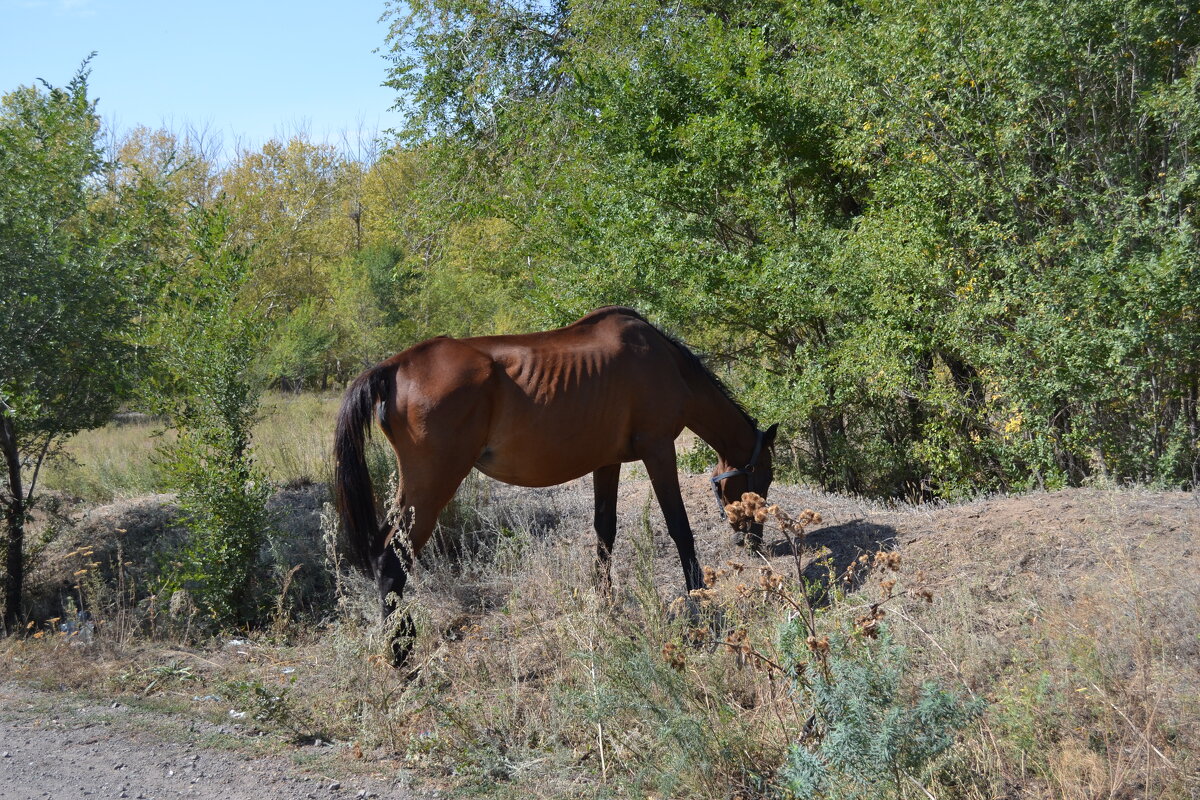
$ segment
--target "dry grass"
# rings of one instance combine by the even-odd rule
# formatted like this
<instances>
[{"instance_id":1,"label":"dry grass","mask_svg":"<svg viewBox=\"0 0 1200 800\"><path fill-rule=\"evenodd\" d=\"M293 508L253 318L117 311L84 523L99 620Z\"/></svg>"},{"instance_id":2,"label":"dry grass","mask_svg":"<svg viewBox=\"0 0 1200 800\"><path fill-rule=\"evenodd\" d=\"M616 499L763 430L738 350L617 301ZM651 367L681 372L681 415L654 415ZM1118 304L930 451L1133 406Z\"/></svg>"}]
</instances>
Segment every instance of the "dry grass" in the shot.
<instances>
[{"instance_id":1,"label":"dry grass","mask_svg":"<svg viewBox=\"0 0 1200 800\"><path fill-rule=\"evenodd\" d=\"M264 400L262 418L254 430L254 455L271 480L280 485L308 481L324 483L331 479L332 425L341 399L337 394L307 394L271 393Z\"/></svg>"},{"instance_id":2,"label":"dry grass","mask_svg":"<svg viewBox=\"0 0 1200 800\"><path fill-rule=\"evenodd\" d=\"M119 498L140 496L160 490L161 478L155 459L156 451L163 439L174 434L163 434L161 425L146 417L136 417L130 420L110 423L100 428L80 432L65 443L62 455L46 465L43 484L49 489L94 502L108 502Z\"/></svg>"},{"instance_id":3,"label":"dry grass","mask_svg":"<svg viewBox=\"0 0 1200 800\"><path fill-rule=\"evenodd\" d=\"M688 615L671 611L681 583L678 562L645 483L627 477L622 487L615 601L605 604L592 587L591 494L587 482L534 493L472 478L443 521L450 554L427 556L415 572L409 599L420 626L412 675L386 666L371 590L358 577L342 576L336 607L297 607L284 594L277 607L302 612L263 630L199 640L186 623L121 587L110 569L81 582L80 601L97 611L95 640L88 645L39 618L42 637L10 640L0 646L0 672L48 688L164 699L187 713L228 720L228 711L246 712L241 730L269 730L291 741L334 740L349 767L410 773L429 786L516 797L760 797L778 791L777 767L805 726L788 679L766 663L780 660L776 632L795 608L737 587L758 581L757 564L729 543L728 527L714 516L704 476L683 481L704 564L732 570L714 581L721 622L698 647ZM891 592L885 624L910 650L909 684L932 678L988 701L988 709L925 790L940 798L1196 798L1200 786L1200 578L1191 538L1200 527L1200 511L1191 495L1076 490L931 509L891 509L781 486L773 495L793 513L811 505L827 518L798 565L778 537L769 562L795 595L797 570L809 580L843 569L861 553L883 548L903 556L899 579L877 574L823 595L836 603L817 617L823 631L843 629ZM286 474L320 479L325 448L316 433L335 401L278 399L260 443L281 442L268 458ZM321 533L307 529L279 558L280 576L302 557L319 564ZM82 556L59 553L56 569L71 574ZM902 592L930 587L934 603ZM314 510L288 525L316 526Z\"/></svg>"},{"instance_id":4,"label":"dry grass","mask_svg":"<svg viewBox=\"0 0 1200 800\"><path fill-rule=\"evenodd\" d=\"M914 541L908 551L916 557L941 550L935 569L944 585L937 608L919 609L896 625L926 672L956 681L991 700L990 709L972 746L972 770L987 775L996 796L1084 798L1195 798L1200 789L1200 584L1190 542L1199 514L1191 495L1078 491L985 503L946 511L954 517L937 540ZM963 522L989 519L989 511L1001 503L1008 508L1008 520L994 527Z\"/></svg>"}]
</instances>

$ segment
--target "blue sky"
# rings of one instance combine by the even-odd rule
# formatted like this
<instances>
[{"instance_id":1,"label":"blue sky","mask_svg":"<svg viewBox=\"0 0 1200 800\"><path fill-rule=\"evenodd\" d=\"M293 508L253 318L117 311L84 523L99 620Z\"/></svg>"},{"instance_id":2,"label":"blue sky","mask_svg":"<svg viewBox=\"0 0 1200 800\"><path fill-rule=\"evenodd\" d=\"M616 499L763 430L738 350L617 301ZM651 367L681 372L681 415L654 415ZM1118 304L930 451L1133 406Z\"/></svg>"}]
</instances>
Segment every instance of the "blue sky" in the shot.
<instances>
[{"instance_id":1,"label":"blue sky","mask_svg":"<svg viewBox=\"0 0 1200 800\"><path fill-rule=\"evenodd\" d=\"M97 50L88 87L102 117L120 131L140 124L182 131L188 126L204 126L221 135L227 149L237 145L256 147L273 136L285 136L304 128L315 140L337 142L347 133L353 141L362 129L370 134L399 124L398 115L389 111L396 93L381 86L388 66L382 55L387 27L379 18L384 10L383 0L293 0L285 2L211 0L196 2L129 0L0 0L0 93L42 78L57 86L68 82L87 53Z\"/></svg>"}]
</instances>

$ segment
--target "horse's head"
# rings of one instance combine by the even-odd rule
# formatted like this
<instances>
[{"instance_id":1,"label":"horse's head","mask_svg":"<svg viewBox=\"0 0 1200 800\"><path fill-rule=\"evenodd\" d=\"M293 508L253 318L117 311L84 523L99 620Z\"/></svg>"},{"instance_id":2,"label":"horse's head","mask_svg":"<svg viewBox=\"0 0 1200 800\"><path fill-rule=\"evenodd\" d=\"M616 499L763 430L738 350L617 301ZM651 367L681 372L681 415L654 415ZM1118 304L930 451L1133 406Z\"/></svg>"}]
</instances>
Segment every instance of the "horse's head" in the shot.
<instances>
[{"instance_id":1,"label":"horse's head","mask_svg":"<svg viewBox=\"0 0 1200 800\"><path fill-rule=\"evenodd\" d=\"M776 437L778 424L773 424L765 431L758 431L754 451L748 464L734 466L720 456L714 471L712 481L718 504L723 512L725 506L741 500L744 493L755 493L766 499L773 477L772 446ZM745 540L755 548L761 540L763 526L760 522L743 521L733 525L736 532L748 535Z\"/></svg>"}]
</instances>

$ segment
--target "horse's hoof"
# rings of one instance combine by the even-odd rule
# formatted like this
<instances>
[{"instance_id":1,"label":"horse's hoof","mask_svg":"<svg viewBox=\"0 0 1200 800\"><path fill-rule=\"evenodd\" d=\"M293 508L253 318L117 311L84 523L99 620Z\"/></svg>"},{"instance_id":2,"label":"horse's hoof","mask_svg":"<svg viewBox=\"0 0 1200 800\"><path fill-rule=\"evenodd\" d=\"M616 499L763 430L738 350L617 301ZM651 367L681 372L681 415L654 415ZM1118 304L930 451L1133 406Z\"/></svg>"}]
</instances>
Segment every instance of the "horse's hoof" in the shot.
<instances>
[{"instance_id":1,"label":"horse's hoof","mask_svg":"<svg viewBox=\"0 0 1200 800\"><path fill-rule=\"evenodd\" d=\"M388 645L391 666L397 669L401 668L409 658L416 639L416 627L410 615L406 614L395 622Z\"/></svg>"},{"instance_id":2,"label":"horse's hoof","mask_svg":"<svg viewBox=\"0 0 1200 800\"><path fill-rule=\"evenodd\" d=\"M599 602L602 607L612 609L616 604L616 597L611 582L607 582L596 586L596 592Z\"/></svg>"},{"instance_id":3,"label":"horse's hoof","mask_svg":"<svg viewBox=\"0 0 1200 800\"><path fill-rule=\"evenodd\" d=\"M393 640L389 648L390 654L390 665L395 669L401 669L408 660L411 654L412 646L410 641L403 642L399 639Z\"/></svg>"}]
</instances>

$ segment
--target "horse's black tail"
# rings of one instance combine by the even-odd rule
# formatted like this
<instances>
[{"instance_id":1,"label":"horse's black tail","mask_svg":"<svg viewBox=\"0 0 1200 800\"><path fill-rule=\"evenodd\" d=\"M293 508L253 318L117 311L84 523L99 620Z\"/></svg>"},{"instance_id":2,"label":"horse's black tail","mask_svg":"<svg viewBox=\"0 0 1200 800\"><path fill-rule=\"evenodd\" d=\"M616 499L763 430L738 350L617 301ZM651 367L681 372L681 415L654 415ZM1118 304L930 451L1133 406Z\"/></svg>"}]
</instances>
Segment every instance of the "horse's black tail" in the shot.
<instances>
[{"instance_id":1,"label":"horse's black tail","mask_svg":"<svg viewBox=\"0 0 1200 800\"><path fill-rule=\"evenodd\" d=\"M334 446L335 473L334 494L344 533L348 553L353 563L370 577L374 577L372 558L382 547L382 533L377 520L375 496L366 460L365 445L372 420L372 413L379 403L387 403L391 396L391 386L394 369L379 364L358 376L347 389L337 419Z\"/></svg>"}]
</instances>

